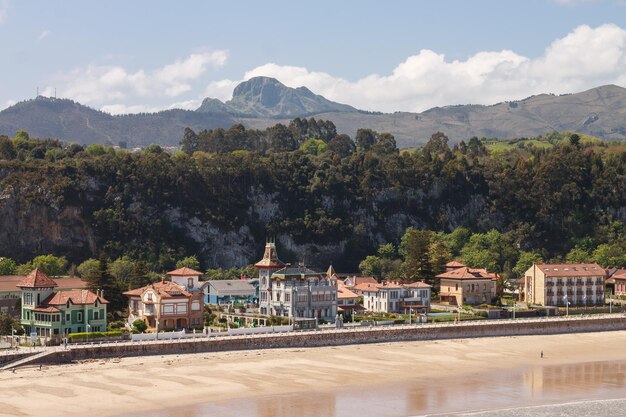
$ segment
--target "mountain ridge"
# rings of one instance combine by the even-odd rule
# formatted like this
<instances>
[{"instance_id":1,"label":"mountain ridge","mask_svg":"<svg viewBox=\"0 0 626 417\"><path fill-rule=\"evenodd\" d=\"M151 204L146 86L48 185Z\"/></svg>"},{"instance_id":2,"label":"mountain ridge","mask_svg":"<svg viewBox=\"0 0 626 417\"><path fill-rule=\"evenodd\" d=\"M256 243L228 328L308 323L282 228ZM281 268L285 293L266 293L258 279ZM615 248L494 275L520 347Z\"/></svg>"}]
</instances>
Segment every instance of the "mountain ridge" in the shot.
<instances>
[{"instance_id":1,"label":"mountain ridge","mask_svg":"<svg viewBox=\"0 0 626 417\"><path fill-rule=\"evenodd\" d=\"M263 129L278 123L288 124L295 117L313 117L333 121L338 132L354 136L358 128L368 128L381 132L388 132L394 135L400 148L424 144L434 132L443 131L453 143L473 136L504 139L544 135L552 131L575 131L608 140L626 140L626 89L616 85L605 85L580 92L560 95L544 93L517 100L485 105L472 104L435 107L422 112L369 113L344 104L332 102L304 87L290 88L276 80L266 77L256 77L238 85L231 100L225 103L213 98L206 98L197 110L172 109L158 112L123 115L112 115L67 99L39 97L18 103L0 112L0 133L12 137L17 130L26 130L34 137L55 138L70 142L116 145L123 142L131 146L144 146L154 143L166 146L177 146L182 138L184 129L188 127L196 131L218 128L227 128L239 122L247 128Z\"/></svg>"}]
</instances>

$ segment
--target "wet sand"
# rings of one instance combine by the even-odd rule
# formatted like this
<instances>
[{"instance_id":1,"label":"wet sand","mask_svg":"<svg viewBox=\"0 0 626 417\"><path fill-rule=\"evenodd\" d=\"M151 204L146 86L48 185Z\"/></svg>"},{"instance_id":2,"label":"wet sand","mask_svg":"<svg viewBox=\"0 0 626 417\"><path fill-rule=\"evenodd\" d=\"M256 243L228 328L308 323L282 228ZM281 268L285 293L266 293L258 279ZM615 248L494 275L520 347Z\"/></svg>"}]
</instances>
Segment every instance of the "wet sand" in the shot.
<instances>
[{"instance_id":1,"label":"wet sand","mask_svg":"<svg viewBox=\"0 0 626 417\"><path fill-rule=\"evenodd\" d=\"M626 353L619 347L626 343L626 331L617 332L471 339L362 345L304 349L288 349L160 356L91 361L78 364L21 369L14 373L0 372L0 416L145 416L149 415L193 417L242 415L264 417L275 416L403 416L501 409L584 400L600 400L622 397L626 383Z\"/></svg>"}]
</instances>

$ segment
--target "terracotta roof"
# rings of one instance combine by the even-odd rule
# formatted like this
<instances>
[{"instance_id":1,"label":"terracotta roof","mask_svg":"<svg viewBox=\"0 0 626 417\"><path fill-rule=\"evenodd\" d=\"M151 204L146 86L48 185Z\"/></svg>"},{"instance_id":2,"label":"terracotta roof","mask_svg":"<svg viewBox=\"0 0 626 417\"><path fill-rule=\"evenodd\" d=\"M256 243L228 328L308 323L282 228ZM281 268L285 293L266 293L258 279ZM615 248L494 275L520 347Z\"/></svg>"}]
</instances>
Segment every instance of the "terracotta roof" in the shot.
<instances>
[{"instance_id":1,"label":"terracotta roof","mask_svg":"<svg viewBox=\"0 0 626 417\"><path fill-rule=\"evenodd\" d=\"M416 288L431 288L432 286L423 282L419 281L411 283L407 284L404 284L405 287Z\"/></svg>"},{"instance_id":2,"label":"terracotta roof","mask_svg":"<svg viewBox=\"0 0 626 417\"><path fill-rule=\"evenodd\" d=\"M24 280L24 276L20 275L9 275L5 276L0 276L0 292L18 292L21 290L17 286L17 284Z\"/></svg>"},{"instance_id":3,"label":"terracotta roof","mask_svg":"<svg viewBox=\"0 0 626 417\"><path fill-rule=\"evenodd\" d=\"M357 298L360 296L354 292L350 290L346 287L342 285L341 285L339 286L338 287L337 298L340 299Z\"/></svg>"},{"instance_id":4,"label":"terracotta roof","mask_svg":"<svg viewBox=\"0 0 626 417\"><path fill-rule=\"evenodd\" d=\"M52 313L58 313L62 311L57 308L52 306L49 306L45 307L38 307L31 310L35 312Z\"/></svg>"},{"instance_id":5,"label":"terracotta roof","mask_svg":"<svg viewBox=\"0 0 626 417\"><path fill-rule=\"evenodd\" d=\"M545 273L546 276L553 277L572 277L601 276L605 276L606 271L596 263L591 263L589 264L538 264L535 266Z\"/></svg>"},{"instance_id":6,"label":"terracotta roof","mask_svg":"<svg viewBox=\"0 0 626 417\"><path fill-rule=\"evenodd\" d=\"M454 260L445 264L445 267L448 268L455 268L466 267L466 265L458 261Z\"/></svg>"},{"instance_id":7,"label":"terracotta roof","mask_svg":"<svg viewBox=\"0 0 626 417\"><path fill-rule=\"evenodd\" d=\"M377 280L373 277L359 276L352 276L348 277L347 276L344 280L344 284L346 279L351 279L349 280L355 284L352 286L358 285L363 283L367 283L376 284Z\"/></svg>"},{"instance_id":8,"label":"terracotta roof","mask_svg":"<svg viewBox=\"0 0 626 417\"><path fill-rule=\"evenodd\" d=\"M438 278L450 279L465 280L479 280L490 279L492 280L497 278L497 274L493 273L489 273L486 269L475 269L466 267L463 267L451 270L435 276Z\"/></svg>"},{"instance_id":9,"label":"terracotta roof","mask_svg":"<svg viewBox=\"0 0 626 417\"><path fill-rule=\"evenodd\" d=\"M616 271L615 272L612 276L612 279L615 279L626 280L626 269L620 269Z\"/></svg>"},{"instance_id":10,"label":"terracotta roof","mask_svg":"<svg viewBox=\"0 0 626 417\"><path fill-rule=\"evenodd\" d=\"M131 296L140 296L149 289L152 289L156 294L162 298L186 297L190 297L192 295L185 288L173 282L169 281L160 281L146 286L128 291L123 293L124 295Z\"/></svg>"},{"instance_id":11,"label":"terracotta roof","mask_svg":"<svg viewBox=\"0 0 626 417\"><path fill-rule=\"evenodd\" d=\"M166 273L166 275L181 276L198 276L202 275L202 272L197 271L193 269L187 267L183 267Z\"/></svg>"},{"instance_id":12,"label":"terracotta roof","mask_svg":"<svg viewBox=\"0 0 626 417\"><path fill-rule=\"evenodd\" d=\"M68 277L60 278L56 277L54 281L58 284L57 290L78 289L87 289L89 285L87 282L78 277Z\"/></svg>"},{"instance_id":13,"label":"terracotta roof","mask_svg":"<svg viewBox=\"0 0 626 417\"><path fill-rule=\"evenodd\" d=\"M377 292L378 290L378 283L373 283L366 282L358 284L352 287L353 290L361 292L369 291L370 292Z\"/></svg>"},{"instance_id":14,"label":"terracotta roof","mask_svg":"<svg viewBox=\"0 0 626 417\"><path fill-rule=\"evenodd\" d=\"M59 291L53 294L41 303L41 307L60 305L65 305L69 300L73 304L93 304L97 300L101 303L108 304L108 301L101 296L99 296L91 291L84 289L75 290Z\"/></svg>"},{"instance_id":15,"label":"terracotta roof","mask_svg":"<svg viewBox=\"0 0 626 417\"><path fill-rule=\"evenodd\" d=\"M32 272L25 277L22 281L17 284L17 287L25 287L29 288L44 287L56 287L57 283L53 280L48 277L45 273L37 268L35 268Z\"/></svg>"},{"instance_id":16,"label":"terracotta roof","mask_svg":"<svg viewBox=\"0 0 626 417\"><path fill-rule=\"evenodd\" d=\"M365 309L362 305L356 304L354 305L338 305L337 308L338 311L345 311L349 310L364 311Z\"/></svg>"}]
</instances>

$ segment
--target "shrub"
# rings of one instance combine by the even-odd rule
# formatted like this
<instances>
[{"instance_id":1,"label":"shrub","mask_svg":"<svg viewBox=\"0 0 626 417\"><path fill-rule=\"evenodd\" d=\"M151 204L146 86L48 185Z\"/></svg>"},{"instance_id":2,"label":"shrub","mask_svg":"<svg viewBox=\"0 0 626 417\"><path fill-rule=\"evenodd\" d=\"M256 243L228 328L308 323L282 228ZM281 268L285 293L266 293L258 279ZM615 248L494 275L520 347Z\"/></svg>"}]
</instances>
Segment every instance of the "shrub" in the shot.
<instances>
[{"instance_id":1,"label":"shrub","mask_svg":"<svg viewBox=\"0 0 626 417\"><path fill-rule=\"evenodd\" d=\"M90 332L70 333L67 337L72 341L85 340L89 340L109 337L120 336L124 334L124 332L117 330L119 331L97 332Z\"/></svg>"},{"instance_id":2,"label":"shrub","mask_svg":"<svg viewBox=\"0 0 626 417\"><path fill-rule=\"evenodd\" d=\"M143 333L147 329L147 325L144 320L138 319L132 323L133 332L138 333Z\"/></svg>"}]
</instances>

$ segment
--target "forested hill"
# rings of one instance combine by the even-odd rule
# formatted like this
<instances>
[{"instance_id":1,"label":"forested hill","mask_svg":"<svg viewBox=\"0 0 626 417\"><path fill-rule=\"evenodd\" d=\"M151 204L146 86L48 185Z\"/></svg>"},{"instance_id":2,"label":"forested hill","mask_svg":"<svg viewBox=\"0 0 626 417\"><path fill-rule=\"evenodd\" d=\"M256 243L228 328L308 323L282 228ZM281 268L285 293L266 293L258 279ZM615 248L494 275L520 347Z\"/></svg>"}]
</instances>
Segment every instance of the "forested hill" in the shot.
<instances>
[{"instance_id":1,"label":"forested hill","mask_svg":"<svg viewBox=\"0 0 626 417\"><path fill-rule=\"evenodd\" d=\"M138 154L95 145L85 148L75 144L64 148L58 142L33 140L24 133L15 138L0 137L0 255L23 261L45 253L67 256L73 262L104 255L114 260L123 254L155 263L196 254L204 267L244 266L259 259L266 237L275 235L283 261L304 261L322 267L331 262L339 270L356 271L359 262L385 242L397 243L409 225L421 230L450 231L463 225L475 232L501 231L504 254L514 263L521 251L539 252L545 260L563 256L577 245L598 244L622 238L626 213L626 144L587 142L574 134L537 139L546 146L521 142L492 152L477 138L450 148L444 134L434 134L423 149L398 152L392 135L361 130L354 141L344 135L334 135L326 122L313 124L320 133L320 139L304 139L313 122L295 125L297 150L282 150L275 144L265 142L271 134L257 136L258 150L203 149L216 136L214 132L187 132L188 142L200 148L192 154L181 152L172 155L153 145ZM220 133L238 144L242 126Z\"/></svg>"}]
</instances>

